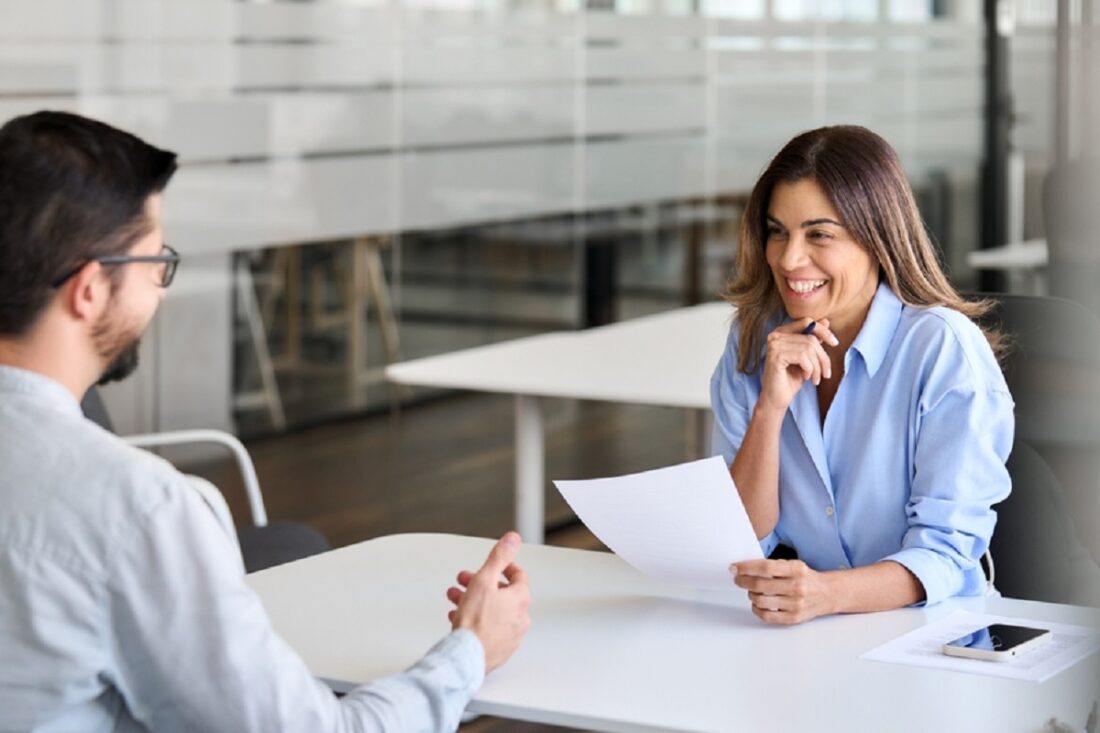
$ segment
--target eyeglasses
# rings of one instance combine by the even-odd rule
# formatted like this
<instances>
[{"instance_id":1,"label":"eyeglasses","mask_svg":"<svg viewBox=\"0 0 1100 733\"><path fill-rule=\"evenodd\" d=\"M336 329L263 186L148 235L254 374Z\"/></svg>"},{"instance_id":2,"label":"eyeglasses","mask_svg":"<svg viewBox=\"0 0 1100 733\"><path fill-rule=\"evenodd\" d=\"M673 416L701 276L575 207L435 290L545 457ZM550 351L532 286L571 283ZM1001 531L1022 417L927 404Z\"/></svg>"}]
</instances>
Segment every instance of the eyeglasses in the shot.
<instances>
[{"instance_id":1,"label":"eyeglasses","mask_svg":"<svg viewBox=\"0 0 1100 733\"><path fill-rule=\"evenodd\" d=\"M181 257L177 251L166 243L162 245L162 254L145 256L127 255L109 255L92 258L51 283L51 287L55 288L59 287L78 273L88 262L93 261L97 262L104 266L111 266L135 263L158 263L162 265L160 273L160 287L167 288L173 280Z\"/></svg>"}]
</instances>

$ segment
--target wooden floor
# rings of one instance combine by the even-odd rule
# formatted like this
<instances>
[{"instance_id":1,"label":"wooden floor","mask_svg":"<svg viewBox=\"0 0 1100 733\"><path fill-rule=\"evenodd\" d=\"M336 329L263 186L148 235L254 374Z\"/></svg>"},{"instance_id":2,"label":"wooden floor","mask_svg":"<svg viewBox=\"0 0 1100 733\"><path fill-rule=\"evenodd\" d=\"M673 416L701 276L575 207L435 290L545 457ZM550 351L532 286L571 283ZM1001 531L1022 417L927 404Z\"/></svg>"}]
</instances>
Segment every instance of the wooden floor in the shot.
<instances>
[{"instance_id":1,"label":"wooden floor","mask_svg":"<svg viewBox=\"0 0 1100 733\"><path fill-rule=\"evenodd\" d=\"M513 399L499 396L461 395L438 399L403 409L399 415L381 415L329 424L250 442L247 446L255 461L270 519L303 521L321 531L337 547L387 534L423 531L447 532L492 537L513 528ZM557 478L592 478L655 468L689 459L687 434L691 413L677 409L559 400L543 400L546 439L548 544L603 550L599 542L578 523L548 481ZM227 461L186 467L223 488L235 517L247 516L236 468ZM550 733L563 728L483 717L462 726L464 733Z\"/></svg>"}]
</instances>

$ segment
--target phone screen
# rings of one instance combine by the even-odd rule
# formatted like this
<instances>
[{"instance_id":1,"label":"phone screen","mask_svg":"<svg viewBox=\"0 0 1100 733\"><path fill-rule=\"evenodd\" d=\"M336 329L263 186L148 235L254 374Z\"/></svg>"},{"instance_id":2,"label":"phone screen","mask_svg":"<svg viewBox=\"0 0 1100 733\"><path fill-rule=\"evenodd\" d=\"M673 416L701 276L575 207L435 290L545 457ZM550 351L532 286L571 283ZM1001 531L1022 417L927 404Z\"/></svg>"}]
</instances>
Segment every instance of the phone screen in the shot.
<instances>
[{"instance_id":1,"label":"phone screen","mask_svg":"<svg viewBox=\"0 0 1100 733\"><path fill-rule=\"evenodd\" d=\"M1011 649L1049 632L1044 629L1001 624L992 624L949 642L947 646L994 651L1002 651Z\"/></svg>"}]
</instances>

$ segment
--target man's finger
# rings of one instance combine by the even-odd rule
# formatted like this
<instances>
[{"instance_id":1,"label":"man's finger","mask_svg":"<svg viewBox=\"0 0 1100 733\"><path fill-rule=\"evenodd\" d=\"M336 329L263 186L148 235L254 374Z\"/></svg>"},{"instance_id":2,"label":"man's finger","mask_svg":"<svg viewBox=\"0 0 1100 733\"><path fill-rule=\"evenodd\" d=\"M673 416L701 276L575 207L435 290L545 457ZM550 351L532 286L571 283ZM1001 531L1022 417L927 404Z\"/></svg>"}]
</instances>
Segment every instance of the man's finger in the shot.
<instances>
[{"instance_id":1,"label":"man's finger","mask_svg":"<svg viewBox=\"0 0 1100 733\"><path fill-rule=\"evenodd\" d=\"M464 587L468 586L474 574L470 571L464 570L459 572L456 579L459 584Z\"/></svg>"},{"instance_id":2,"label":"man's finger","mask_svg":"<svg viewBox=\"0 0 1100 733\"><path fill-rule=\"evenodd\" d=\"M505 534L493 547L479 573L488 573L495 577L501 574L506 567L512 563L522 542L518 533L512 531Z\"/></svg>"},{"instance_id":3,"label":"man's finger","mask_svg":"<svg viewBox=\"0 0 1100 733\"><path fill-rule=\"evenodd\" d=\"M513 563L503 569L502 573L507 580L509 585L526 584L528 583L527 575L521 567Z\"/></svg>"},{"instance_id":4,"label":"man's finger","mask_svg":"<svg viewBox=\"0 0 1100 733\"><path fill-rule=\"evenodd\" d=\"M449 600L456 605L459 604L464 594L459 588L452 587L447 590L446 595Z\"/></svg>"}]
</instances>

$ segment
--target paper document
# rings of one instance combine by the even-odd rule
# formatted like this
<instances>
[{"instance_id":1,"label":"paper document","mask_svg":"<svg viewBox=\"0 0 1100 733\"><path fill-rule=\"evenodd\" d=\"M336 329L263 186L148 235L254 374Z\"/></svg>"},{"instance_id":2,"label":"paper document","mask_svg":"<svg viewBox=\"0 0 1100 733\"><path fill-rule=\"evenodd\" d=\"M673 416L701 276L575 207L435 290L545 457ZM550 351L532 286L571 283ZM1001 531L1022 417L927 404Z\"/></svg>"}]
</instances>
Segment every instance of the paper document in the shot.
<instances>
[{"instance_id":1,"label":"paper document","mask_svg":"<svg viewBox=\"0 0 1100 733\"><path fill-rule=\"evenodd\" d=\"M1100 649L1100 632L1086 627L957 611L951 615L908 633L862 655L862 659L937 668L1028 681L1043 682ZM1008 661L998 662L950 657L941 653L942 644L994 623L1049 629L1052 633L1051 641Z\"/></svg>"},{"instance_id":2,"label":"paper document","mask_svg":"<svg viewBox=\"0 0 1100 733\"><path fill-rule=\"evenodd\" d=\"M553 481L556 487L579 518L604 544L630 564L650 576L669 583L700 589L736 590L728 567L734 562L762 558L762 551L723 459L718 456L627 476L579 481Z\"/></svg>"}]
</instances>

